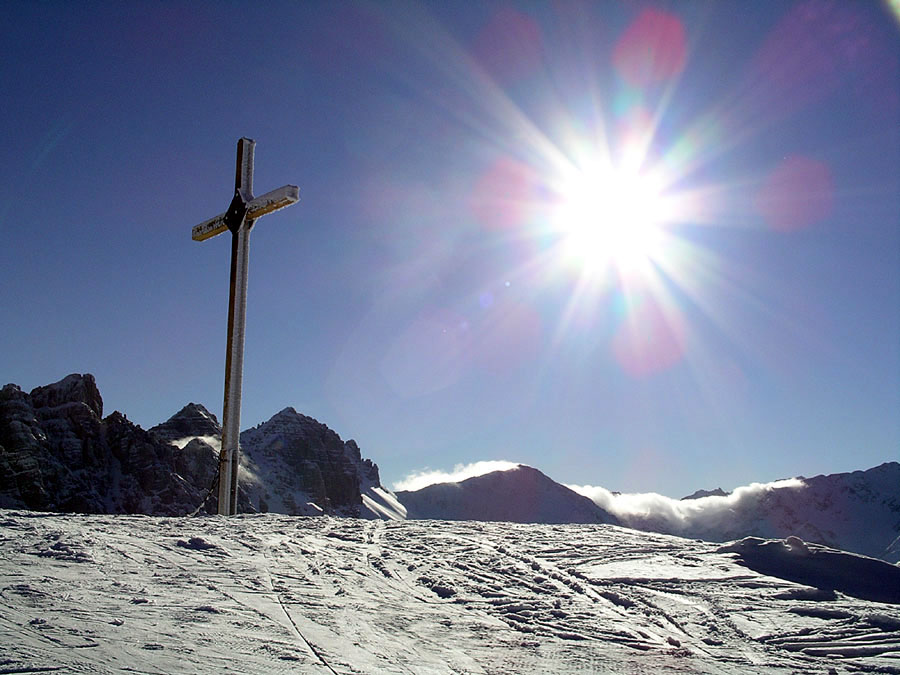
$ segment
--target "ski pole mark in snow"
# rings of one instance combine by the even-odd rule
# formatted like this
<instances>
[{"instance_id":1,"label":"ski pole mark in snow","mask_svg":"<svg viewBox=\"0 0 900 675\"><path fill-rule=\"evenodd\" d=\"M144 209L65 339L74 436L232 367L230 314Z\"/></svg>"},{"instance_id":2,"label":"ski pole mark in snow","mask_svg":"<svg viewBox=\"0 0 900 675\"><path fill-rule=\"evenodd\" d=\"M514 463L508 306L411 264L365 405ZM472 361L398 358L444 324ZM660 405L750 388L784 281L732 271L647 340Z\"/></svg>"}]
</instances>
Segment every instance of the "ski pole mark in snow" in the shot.
<instances>
[{"instance_id":1,"label":"ski pole mark in snow","mask_svg":"<svg viewBox=\"0 0 900 675\"><path fill-rule=\"evenodd\" d=\"M268 565L264 568L268 578L270 588L273 595L277 601L284 615L288 620L295 634L305 646L306 645L310 652L323 666L336 675L337 673L327 662L313 644L302 634L287 608L276 586ZM264 553L267 559L269 557Z\"/></svg>"}]
</instances>

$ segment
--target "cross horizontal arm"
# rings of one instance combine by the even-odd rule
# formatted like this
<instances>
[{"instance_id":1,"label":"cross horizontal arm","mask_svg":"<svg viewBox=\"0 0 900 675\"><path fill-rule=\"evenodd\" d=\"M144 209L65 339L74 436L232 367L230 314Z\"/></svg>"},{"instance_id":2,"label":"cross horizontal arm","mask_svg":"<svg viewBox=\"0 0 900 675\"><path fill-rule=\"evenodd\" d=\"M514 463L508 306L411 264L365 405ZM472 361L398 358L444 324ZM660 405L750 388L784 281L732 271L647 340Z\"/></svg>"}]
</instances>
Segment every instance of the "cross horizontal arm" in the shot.
<instances>
[{"instance_id":1,"label":"cross horizontal arm","mask_svg":"<svg viewBox=\"0 0 900 675\"><path fill-rule=\"evenodd\" d=\"M286 185L248 201L248 211L246 215L246 220L253 220L288 206L299 201L299 187L292 185ZM225 212L196 226L192 230L192 240L197 241L202 241L217 235L228 230L225 220Z\"/></svg>"}]
</instances>

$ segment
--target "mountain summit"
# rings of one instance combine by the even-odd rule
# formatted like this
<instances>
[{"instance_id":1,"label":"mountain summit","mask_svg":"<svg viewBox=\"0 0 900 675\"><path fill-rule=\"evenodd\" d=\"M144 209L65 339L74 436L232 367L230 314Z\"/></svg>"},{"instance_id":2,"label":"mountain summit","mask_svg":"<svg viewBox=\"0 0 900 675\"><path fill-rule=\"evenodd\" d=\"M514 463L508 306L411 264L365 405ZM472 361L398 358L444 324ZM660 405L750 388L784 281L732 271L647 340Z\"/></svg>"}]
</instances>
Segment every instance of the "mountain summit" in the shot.
<instances>
[{"instance_id":1,"label":"mountain summit","mask_svg":"<svg viewBox=\"0 0 900 675\"><path fill-rule=\"evenodd\" d=\"M523 464L510 469L492 472L454 483L442 483L428 486L416 491L397 492L396 496L407 509L409 518L424 519L500 521L523 523L619 523L616 518L589 499L554 481L538 470Z\"/></svg>"},{"instance_id":2,"label":"mountain summit","mask_svg":"<svg viewBox=\"0 0 900 675\"><path fill-rule=\"evenodd\" d=\"M241 433L242 456L246 459L246 489L255 508L260 511L273 511L283 513L312 515L316 510L359 517L361 504L360 475L374 473L377 482L377 467L368 460L363 461L358 447L354 440L343 441L337 433L315 419L299 413L292 407L287 407L262 424Z\"/></svg>"}]
</instances>

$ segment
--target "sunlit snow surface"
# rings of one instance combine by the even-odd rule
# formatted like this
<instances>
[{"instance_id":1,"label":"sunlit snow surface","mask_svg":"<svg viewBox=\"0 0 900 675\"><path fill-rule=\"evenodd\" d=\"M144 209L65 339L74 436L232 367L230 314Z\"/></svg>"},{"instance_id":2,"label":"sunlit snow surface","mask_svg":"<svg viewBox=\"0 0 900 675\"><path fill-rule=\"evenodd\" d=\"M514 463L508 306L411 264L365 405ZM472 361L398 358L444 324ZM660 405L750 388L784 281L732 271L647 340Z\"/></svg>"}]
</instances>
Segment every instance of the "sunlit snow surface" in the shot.
<instances>
[{"instance_id":1,"label":"sunlit snow surface","mask_svg":"<svg viewBox=\"0 0 900 675\"><path fill-rule=\"evenodd\" d=\"M393 522L269 515L195 518L53 515L0 510L0 672L230 672L253 673L818 673L874 670L900 673L900 614L899 607L821 592L748 570L714 544L605 526L416 521Z\"/></svg>"}]
</instances>

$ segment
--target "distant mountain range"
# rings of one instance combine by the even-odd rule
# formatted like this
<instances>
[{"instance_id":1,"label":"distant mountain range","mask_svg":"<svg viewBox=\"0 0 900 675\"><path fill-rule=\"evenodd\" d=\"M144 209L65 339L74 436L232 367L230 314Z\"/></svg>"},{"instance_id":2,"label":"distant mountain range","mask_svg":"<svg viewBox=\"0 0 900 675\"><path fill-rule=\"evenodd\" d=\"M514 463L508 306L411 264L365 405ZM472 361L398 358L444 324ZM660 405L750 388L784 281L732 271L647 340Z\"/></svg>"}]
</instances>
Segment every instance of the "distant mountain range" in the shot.
<instances>
[{"instance_id":1,"label":"distant mountain range","mask_svg":"<svg viewBox=\"0 0 900 675\"><path fill-rule=\"evenodd\" d=\"M556 523L611 523L645 531L722 542L748 537L781 538L796 536L806 541L896 562L900 561L900 463L890 462L871 469L743 487L730 494L721 490L701 491L679 501L656 495L616 495L603 490L603 497L592 500L570 488L562 486L535 469L524 466L493 472L455 483L436 484L411 492L397 492L397 498L407 507L410 518Z\"/></svg>"},{"instance_id":2,"label":"distant mountain range","mask_svg":"<svg viewBox=\"0 0 900 675\"><path fill-rule=\"evenodd\" d=\"M900 561L900 464L892 462L867 470L740 488L733 493L700 490L680 501L654 495L618 496L601 488L573 489L557 483L536 469L522 465L455 482L395 494L381 485L377 465L364 457L354 440L344 441L327 426L288 407L263 424L241 432L240 512L272 512L299 515L328 514L362 518L504 521L524 523L613 523L637 529L715 541L729 541L749 536L781 539L790 536L895 562ZM13 383L0 389L0 508L89 513L139 513L161 515L216 512L215 479L222 430L214 414L192 402L161 424L144 431L117 411L103 418L103 402L93 376L73 374L58 382L26 393ZM641 502L633 497L652 497Z\"/></svg>"}]
</instances>

